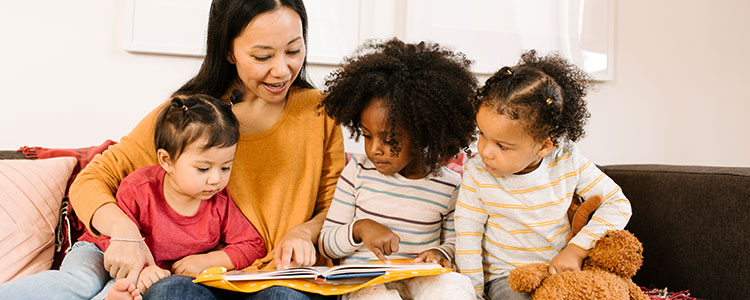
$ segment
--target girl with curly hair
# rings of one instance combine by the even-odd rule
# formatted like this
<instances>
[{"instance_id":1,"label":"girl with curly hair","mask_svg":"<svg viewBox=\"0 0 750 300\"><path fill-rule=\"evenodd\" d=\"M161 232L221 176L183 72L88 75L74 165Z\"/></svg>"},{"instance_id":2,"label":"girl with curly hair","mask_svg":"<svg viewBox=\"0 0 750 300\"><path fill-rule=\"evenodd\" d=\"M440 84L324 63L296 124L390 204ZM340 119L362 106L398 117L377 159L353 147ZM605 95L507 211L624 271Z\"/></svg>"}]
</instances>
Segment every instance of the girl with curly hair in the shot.
<instances>
[{"instance_id":1,"label":"girl with curly hair","mask_svg":"<svg viewBox=\"0 0 750 300\"><path fill-rule=\"evenodd\" d=\"M318 242L321 253L344 264L372 261L408 260L418 262L433 262L449 268L453 263L455 235L452 217L461 176L443 166L474 141L475 130L473 96L476 80L469 70L470 62L463 55L430 43L408 44L395 39L380 43L371 43L363 46L355 56L347 58L343 67L326 79L327 96L320 105L328 116L348 128L355 141L363 136L366 155L355 155L343 170ZM421 277L361 289L349 295L349 299L462 299L474 297L468 278L456 272L433 276Z\"/></svg>"},{"instance_id":2,"label":"girl with curly hair","mask_svg":"<svg viewBox=\"0 0 750 300\"><path fill-rule=\"evenodd\" d=\"M506 281L509 271L519 265L540 262L549 263L548 271L553 274L562 272L580 270L582 262L598 239L609 229L623 229L631 216L631 206L618 185L581 154L573 144L583 136L585 123L589 115L584 98L591 81L586 73L556 54L540 57L532 50L524 54L516 66L502 68L487 80L484 86L478 90L476 120L479 131L478 154L466 162L455 213L457 237L456 260L459 271L471 278L477 297L481 298L483 291L491 299L528 299L529 295L513 292ZM603 201L589 222L577 234L572 235L567 213L574 194L586 199L592 196L601 196Z\"/></svg>"}]
</instances>

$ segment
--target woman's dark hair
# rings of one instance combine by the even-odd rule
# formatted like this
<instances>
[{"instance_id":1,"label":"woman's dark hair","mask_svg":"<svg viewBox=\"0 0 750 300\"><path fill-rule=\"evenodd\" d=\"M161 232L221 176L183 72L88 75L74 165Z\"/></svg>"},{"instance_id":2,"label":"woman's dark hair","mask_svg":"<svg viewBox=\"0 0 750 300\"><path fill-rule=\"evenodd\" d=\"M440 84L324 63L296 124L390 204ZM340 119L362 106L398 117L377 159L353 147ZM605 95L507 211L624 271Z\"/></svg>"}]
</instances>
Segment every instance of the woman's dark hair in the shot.
<instances>
[{"instance_id":1,"label":"woman's dark hair","mask_svg":"<svg viewBox=\"0 0 750 300\"><path fill-rule=\"evenodd\" d=\"M426 165L431 168L433 174L439 174L441 167L474 141L475 123L473 96L477 83L469 68L472 63L463 54L445 49L433 43L406 44L396 38L385 42L370 41L359 48L355 55L345 58L345 65L328 76L325 83L327 95L319 106L338 124L342 124L349 129L352 138L356 140L362 135L360 114L374 98L381 99L389 112L387 121L390 127L388 138L394 156L400 152L394 131L397 127L410 136L412 148L404 150L423 157Z\"/></svg>"},{"instance_id":2,"label":"woman's dark hair","mask_svg":"<svg viewBox=\"0 0 750 300\"><path fill-rule=\"evenodd\" d=\"M234 39L241 34L251 20L261 13L268 12L283 6L294 10L299 16L301 20L305 45L307 45L307 14L302 0L214 0L211 5L208 24L206 44L206 55L198 74L191 79L172 95L204 94L219 98L225 94L238 77L236 66L230 63L227 59L231 54ZM291 85L304 88L313 88L312 84L307 81L306 74L306 56L297 77Z\"/></svg>"},{"instance_id":3,"label":"woman's dark hair","mask_svg":"<svg viewBox=\"0 0 750 300\"><path fill-rule=\"evenodd\" d=\"M198 94L185 97L173 97L170 104L162 110L156 122L154 137L155 149L165 149L172 159L176 160L190 144L205 137L207 143L203 146L203 150L215 147L229 147L236 144L239 139L239 124L229 105L211 96Z\"/></svg>"},{"instance_id":4,"label":"woman's dark hair","mask_svg":"<svg viewBox=\"0 0 750 300\"><path fill-rule=\"evenodd\" d=\"M531 50L521 55L518 65L511 67L503 67L488 79L483 87L479 89L477 96L479 104L494 108L500 114L515 120L522 120L525 127L536 140L542 140L548 137L557 145L561 142L577 142L585 133L584 127L590 115L586 107L585 95L591 83L591 79L585 72L556 53L541 57L537 55L535 50Z\"/></svg>"}]
</instances>

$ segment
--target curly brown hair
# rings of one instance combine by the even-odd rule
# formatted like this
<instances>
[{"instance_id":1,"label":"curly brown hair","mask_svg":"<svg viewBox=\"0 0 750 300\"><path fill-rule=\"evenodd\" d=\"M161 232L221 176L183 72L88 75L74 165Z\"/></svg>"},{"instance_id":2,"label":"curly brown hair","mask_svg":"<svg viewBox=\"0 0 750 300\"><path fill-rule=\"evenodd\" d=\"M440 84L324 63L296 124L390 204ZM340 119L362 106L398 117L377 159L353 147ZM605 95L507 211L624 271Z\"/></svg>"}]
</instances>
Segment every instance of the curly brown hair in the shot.
<instances>
[{"instance_id":1,"label":"curly brown hair","mask_svg":"<svg viewBox=\"0 0 750 300\"><path fill-rule=\"evenodd\" d=\"M474 95L478 83L470 70L471 61L466 58L464 54L446 49L435 43L421 42L417 44L405 43L395 38L384 42L369 41L358 49L353 56L345 58L343 67L335 71L326 78L326 96L319 107L338 124L343 124L351 133L351 138L358 140L362 134L360 119L361 113L373 99L378 98L389 111L387 122L390 127L388 139L394 155L400 152L394 132L397 126L410 137L412 148L405 151L422 156L433 174L439 174L442 166L473 142L475 130Z\"/></svg>"},{"instance_id":2,"label":"curly brown hair","mask_svg":"<svg viewBox=\"0 0 750 300\"><path fill-rule=\"evenodd\" d=\"M515 120L522 120L529 134L537 140L542 140L549 137L557 145L561 142L577 142L585 133L584 127L590 115L586 107L586 102L584 98L592 82L588 74L556 53L541 57L537 55L535 50L530 50L522 55L517 65L510 67L503 67L489 78L477 93L477 103L495 108L498 113Z\"/></svg>"}]
</instances>

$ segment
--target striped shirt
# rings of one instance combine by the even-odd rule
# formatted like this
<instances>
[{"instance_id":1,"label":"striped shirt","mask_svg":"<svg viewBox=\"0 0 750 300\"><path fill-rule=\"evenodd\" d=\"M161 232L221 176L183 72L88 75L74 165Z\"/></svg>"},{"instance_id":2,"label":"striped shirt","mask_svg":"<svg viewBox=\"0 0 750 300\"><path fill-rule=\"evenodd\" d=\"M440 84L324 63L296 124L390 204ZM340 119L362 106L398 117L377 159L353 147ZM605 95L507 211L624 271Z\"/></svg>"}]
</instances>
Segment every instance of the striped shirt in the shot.
<instances>
[{"instance_id":1,"label":"striped shirt","mask_svg":"<svg viewBox=\"0 0 750 300\"><path fill-rule=\"evenodd\" d=\"M505 277L511 269L523 264L534 263L547 263L553 258L570 242L584 249L590 249L606 230L623 229L631 216L631 205L618 185L578 152L577 146L570 146L564 149L557 148L543 159L539 167L530 173L519 175L493 176L486 168L479 156L473 157L466 162L456 207L456 229L457 233L456 262L459 272L470 277L478 295L484 290L484 283L499 277ZM575 193L586 199L597 194L603 197L603 201L586 226L567 243L566 239L571 232L567 211Z\"/></svg>"},{"instance_id":2,"label":"striped shirt","mask_svg":"<svg viewBox=\"0 0 750 300\"><path fill-rule=\"evenodd\" d=\"M360 219L371 219L387 227L400 237L399 251L387 257L390 259L414 259L420 252L430 249L440 250L452 263L454 250L455 235L453 216L460 179L458 174L444 167L441 176L430 175L420 179L409 179L397 174L387 176L378 172L373 164L363 155L355 155L343 170L338 182L328 214L319 237L319 245L321 253L330 258L343 258L341 264L361 263L378 259L361 243L355 243L352 234L353 224Z\"/></svg>"}]
</instances>

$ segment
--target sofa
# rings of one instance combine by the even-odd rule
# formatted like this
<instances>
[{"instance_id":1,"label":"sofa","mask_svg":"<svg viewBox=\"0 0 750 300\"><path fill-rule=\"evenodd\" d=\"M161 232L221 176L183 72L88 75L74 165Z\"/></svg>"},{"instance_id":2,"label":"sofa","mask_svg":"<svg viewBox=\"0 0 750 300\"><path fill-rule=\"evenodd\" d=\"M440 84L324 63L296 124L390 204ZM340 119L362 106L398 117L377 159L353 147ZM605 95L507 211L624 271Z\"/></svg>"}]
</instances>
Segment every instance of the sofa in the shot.
<instances>
[{"instance_id":1,"label":"sofa","mask_svg":"<svg viewBox=\"0 0 750 300\"><path fill-rule=\"evenodd\" d=\"M637 236L644 246L644 264L633 279L638 285L661 288L667 287L672 291L690 290L692 296L704 299L744 299L750 297L750 240L750 215L750 168L659 165L612 165L599 167L619 185L632 204L633 215L626 228Z\"/></svg>"},{"instance_id":2,"label":"sofa","mask_svg":"<svg viewBox=\"0 0 750 300\"><path fill-rule=\"evenodd\" d=\"M644 264L633 279L637 284L649 288L666 288L672 292L689 290L692 297L703 299L738 299L750 296L750 285L746 280L750 279L750 236L745 230L750 231L750 168L659 165L612 165L598 166L618 184L632 203L633 216L626 228L635 234L644 245ZM0 159L25 159L25 155L15 151L0 151Z\"/></svg>"}]
</instances>

